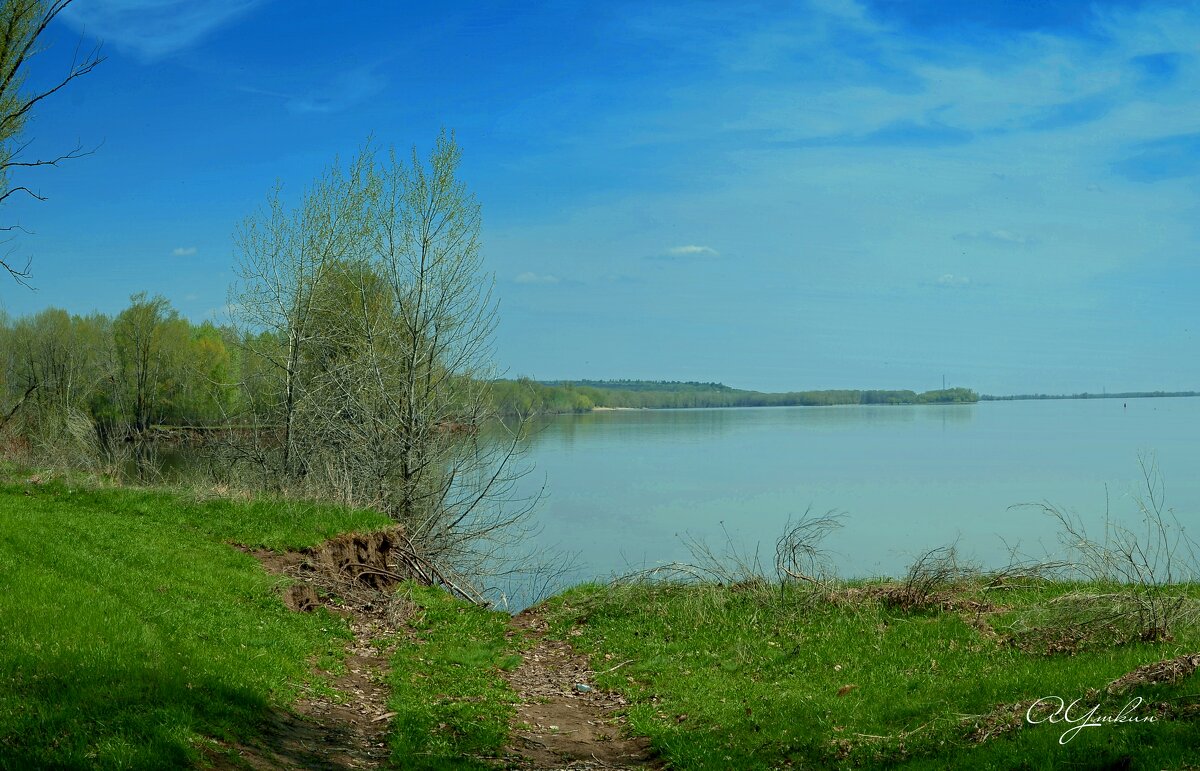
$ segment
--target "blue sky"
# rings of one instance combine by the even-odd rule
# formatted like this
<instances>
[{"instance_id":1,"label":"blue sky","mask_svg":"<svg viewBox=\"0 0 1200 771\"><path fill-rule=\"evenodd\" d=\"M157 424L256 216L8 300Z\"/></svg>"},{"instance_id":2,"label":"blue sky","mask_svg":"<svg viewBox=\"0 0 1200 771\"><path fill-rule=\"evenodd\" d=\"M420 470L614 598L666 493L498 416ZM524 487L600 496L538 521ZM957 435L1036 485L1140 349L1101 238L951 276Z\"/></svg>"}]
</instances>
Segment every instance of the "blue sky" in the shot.
<instances>
[{"instance_id":1,"label":"blue sky","mask_svg":"<svg viewBox=\"0 0 1200 771\"><path fill-rule=\"evenodd\" d=\"M50 48L34 62L29 85L51 82L81 42L103 41L107 62L43 105L28 133L46 153L81 142L100 147L88 158L21 178L50 200L8 203L3 216L33 232L15 246L33 258L36 292L0 285L0 306L15 316L52 306L116 313L134 291L160 293L195 321L221 315L232 276L234 230L278 181L296 194L336 157L349 157L370 134L381 144L428 149L442 126L455 130L465 153L463 176L482 204L484 254L501 302L496 359L510 375L714 380L764 390L840 387L933 388L947 380L990 393L1200 389L1200 229L1200 8L1190 3L859 2L453 4L239 0L78 0L49 33Z\"/></svg>"}]
</instances>

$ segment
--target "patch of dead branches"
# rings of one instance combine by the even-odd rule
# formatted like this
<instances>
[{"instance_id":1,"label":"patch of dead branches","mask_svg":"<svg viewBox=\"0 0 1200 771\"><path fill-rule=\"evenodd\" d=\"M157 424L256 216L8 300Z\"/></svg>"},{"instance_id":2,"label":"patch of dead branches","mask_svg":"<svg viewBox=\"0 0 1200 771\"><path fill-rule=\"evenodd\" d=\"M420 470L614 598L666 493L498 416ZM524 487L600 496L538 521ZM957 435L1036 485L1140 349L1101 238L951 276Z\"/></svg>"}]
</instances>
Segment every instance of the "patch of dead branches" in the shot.
<instances>
[{"instance_id":1,"label":"patch of dead branches","mask_svg":"<svg viewBox=\"0 0 1200 771\"><path fill-rule=\"evenodd\" d=\"M1120 694L1140 686L1169 683L1173 684L1191 676L1200 666L1200 653L1191 653L1144 665L1109 683L1105 689L1111 694Z\"/></svg>"}]
</instances>

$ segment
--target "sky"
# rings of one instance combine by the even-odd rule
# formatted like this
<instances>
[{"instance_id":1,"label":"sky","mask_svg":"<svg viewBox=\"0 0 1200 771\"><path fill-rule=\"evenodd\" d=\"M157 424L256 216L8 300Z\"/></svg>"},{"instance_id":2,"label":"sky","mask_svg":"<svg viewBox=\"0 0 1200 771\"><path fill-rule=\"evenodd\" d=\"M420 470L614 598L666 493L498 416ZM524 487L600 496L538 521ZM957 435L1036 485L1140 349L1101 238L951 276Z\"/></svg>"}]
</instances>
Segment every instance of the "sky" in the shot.
<instances>
[{"instance_id":1,"label":"sky","mask_svg":"<svg viewBox=\"0 0 1200 771\"><path fill-rule=\"evenodd\" d=\"M76 0L46 33L48 48L30 63L28 87L51 84L78 51L101 42L106 59L94 72L41 103L25 137L45 156L82 143L95 153L62 166L13 175L49 200L6 200L0 218L29 230L6 247L33 259L33 290L0 283L0 307L15 317L51 307L116 313L139 291L162 294L188 318L223 320L236 257L234 233L277 183L295 197L336 158L347 159L367 140L427 153L441 128L453 129L465 155L460 173L483 209L483 256L501 305L494 349L501 371L541 379L626 378L714 381L760 390L966 386L991 394L1200 389L1200 7L1193 3L882 0L739 3L331 3L305 0Z\"/></svg>"}]
</instances>

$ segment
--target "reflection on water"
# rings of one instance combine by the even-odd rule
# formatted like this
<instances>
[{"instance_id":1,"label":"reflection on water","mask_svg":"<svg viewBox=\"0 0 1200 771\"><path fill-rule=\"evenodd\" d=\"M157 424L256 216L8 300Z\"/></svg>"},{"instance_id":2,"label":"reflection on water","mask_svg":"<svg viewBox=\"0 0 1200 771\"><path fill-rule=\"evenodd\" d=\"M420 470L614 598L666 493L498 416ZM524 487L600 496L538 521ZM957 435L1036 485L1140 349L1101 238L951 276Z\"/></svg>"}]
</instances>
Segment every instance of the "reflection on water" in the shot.
<instances>
[{"instance_id":1,"label":"reflection on water","mask_svg":"<svg viewBox=\"0 0 1200 771\"><path fill-rule=\"evenodd\" d=\"M535 470L516 485L515 496L532 495L545 483L546 494L535 512L541 530L527 546L548 553L563 550L578 554L577 569L563 580L574 582L690 558L684 539L691 537L772 563L775 541L789 520L809 511L845 511L845 526L826 542L842 576L897 575L919 551L957 541L962 552L987 565L1002 565L1012 544L1037 557L1059 549L1054 523L1037 509L1013 505L1046 500L1077 513L1100 534L1106 507L1117 519L1134 516L1140 487L1139 453L1155 453L1166 483L1167 503L1184 522L1200 509L1200 444L1194 440L1200 425L1200 399L1131 399L1126 407L1118 400L991 402L974 405L874 406L604 411L536 420L524 458ZM169 475L207 472L185 451L161 448L157 459Z\"/></svg>"},{"instance_id":2,"label":"reflection on water","mask_svg":"<svg viewBox=\"0 0 1200 771\"><path fill-rule=\"evenodd\" d=\"M600 437L615 441L681 441L712 439L731 432L750 431L769 425L774 430L816 431L839 430L848 427L876 426L929 422L941 424L970 422L974 405L883 406L864 406L803 407L785 408L774 407L658 410L605 410L582 414L543 417L532 422L530 428L532 441L535 446L550 442L570 446L579 435L590 441Z\"/></svg>"},{"instance_id":3,"label":"reflection on water","mask_svg":"<svg viewBox=\"0 0 1200 771\"><path fill-rule=\"evenodd\" d=\"M1167 483L1168 504L1180 513L1200 509L1200 478L1191 472L1200 460L1200 444L1193 440L1200 423L1200 399L1145 399L1129 401L1099 400L982 403L975 405L879 406L610 411L542 419L531 441L532 479L547 484L547 495L539 509L541 545L578 551L581 563L573 579L600 577L690 557L682 539L691 536L751 554L758 550L770 564L775 540L790 517L836 509L846 512L845 527L827 542L843 576L899 574L916 552L958 540L960 549L986 564L1001 565L1011 544L1038 555L1058 549L1054 524L1040 511L1013 505L1047 500L1074 510L1099 528L1107 504L1118 517L1135 512L1139 453L1155 452Z\"/></svg>"}]
</instances>

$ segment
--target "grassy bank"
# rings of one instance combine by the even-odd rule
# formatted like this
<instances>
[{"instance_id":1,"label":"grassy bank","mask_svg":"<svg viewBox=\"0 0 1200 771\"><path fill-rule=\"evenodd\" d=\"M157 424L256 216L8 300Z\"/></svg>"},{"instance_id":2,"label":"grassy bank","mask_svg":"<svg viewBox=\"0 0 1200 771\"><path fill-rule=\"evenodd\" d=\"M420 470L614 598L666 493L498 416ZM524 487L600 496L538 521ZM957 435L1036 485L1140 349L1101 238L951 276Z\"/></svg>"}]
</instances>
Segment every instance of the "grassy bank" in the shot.
<instances>
[{"instance_id":1,"label":"grassy bank","mask_svg":"<svg viewBox=\"0 0 1200 771\"><path fill-rule=\"evenodd\" d=\"M390 710L395 713L391 745L395 767L416 769L493 768L507 739L514 695L498 674L501 669L511 669L521 661L507 635L509 615L465 604L436 589L413 586L405 588L416 608L408 623L414 633L411 644L398 650L392 658Z\"/></svg>"},{"instance_id":2,"label":"grassy bank","mask_svg":"<svg viewBox=\"0 0 1200 771\"><path fill-rule=\"evenodd\" d=\"M0 710L0 768L168 768L241 763L232 747L261 745L269 726L303 689L339 699L313 669L338 672L350 632L348 621L321 608L312 613L293 613L280 598L280 578L266 573L256 558L228 545L233 543L282 551L310 547L342 532L375 530L391 522L375 513L281 501L200 500L187 493L69 482L8 470L0 481ZM480 768L503 752L514 698L498 672L519 662L506 635L508 615L464 604L435 589L407 584L399 587L409 609L409 635L390 658L389 743L395 768Z\"/></svg>"},{"instance_id":3,"label":"grassy bank","mask_svg":"<svg viewBox=\"0 0 1200 771\"><path fill-rule=\"evenodd\" d=\"M299 614L287 610L275 592L278 579L266 574L254 558L227 546L228 541L279 549L309 546L343 530L375 528L385 523L377 514L295 504L198 501L183 495L135 489L88 489L59 481L37 484L9 479L0 487L0 768L79 767L169 768L198 762L207 737L252 744L272 710L285 708L305 682L321 687L310 666L336 667L349 632L345 621L326 612Z\"/></svg>"},{"instance_id":4,"label":"grassy bank","mask_svg":"<svg viewBox=\"0 0 1200 771\"><path fill-rule=\"evenodd\" d=\"M915 596L868 583L812 589L801 583L642 583L576 587L541 608L555 634L591 657L596 685L625 694L630 729L648 738L668 768L890 767L1057 768L1181 768L1200 765L1200 678L1180 663L1171 682L1136 682L1126 689L1109 685L1151 663L1200 652L1200 632L1194 620L1200 589L1190 585L1141 596L1172 613L1164 633L1147 634L1123 587L1011 578L1004 581L958 580ZM290 612L279 598L278 580L229 542L279 549L308 547L345 530L374 530L387 520L367 512L281 502L205 501L183 493L31 481L24 475L0 482L0 714L0 768L80 767L151 768L203 765L233 745L262 742L267 724L300 693L328 688L313 666L336 672L350 633L346 619L320 609L310 614ZM392 764L399 768L500 768L516 697L501 675L519 661L521 643L503 614L465 605L434 589L407 584L399 588L410 610L390 658L389 740ZM1073 714L1119 715L1153 721L1108 723L1067 732L1079 723L1029 723L1025 716L1036 699L1082 700ZM1100 605L1078 609L1080 596ZM1077 622L1091 611L1087 634Z\"/></svg>"},{"instance_id":5,"label":"grassy bank","mask_svg":"<svg viewBox=\"0 0 1200 771\"><path fill-rule=\"evenodd\" d=\"M1184 768L1200 763L1200 725L1197 708L1200 676L1110 694L1105 686L1142 665L1200 650L1200 635L1194 627L1176 630L1172 640L1155 643L1061 642L1072 634L1015 637L1009 632L1076 587L1049 583L1035 587L963 591L949 604L906 609L890 604L884 593L859 586L823 598L766 585L735 586L660 584L576 588L552 602L556 630L591 655L601 685L625 693L633 703L628 715L633 730L649 737L668 764L681 768L877 767L956 768ZM1029 725L1025 712L1038 698L1055 696L1099 709L1097 715L1117 715L1136 697L1148 702L1126 714L1156 721L1088 727L1060 742L1070 723Z\"/></svg>"}]
</instances>

